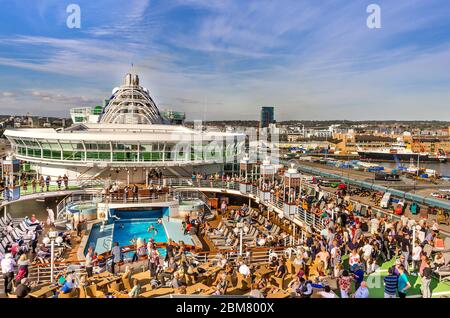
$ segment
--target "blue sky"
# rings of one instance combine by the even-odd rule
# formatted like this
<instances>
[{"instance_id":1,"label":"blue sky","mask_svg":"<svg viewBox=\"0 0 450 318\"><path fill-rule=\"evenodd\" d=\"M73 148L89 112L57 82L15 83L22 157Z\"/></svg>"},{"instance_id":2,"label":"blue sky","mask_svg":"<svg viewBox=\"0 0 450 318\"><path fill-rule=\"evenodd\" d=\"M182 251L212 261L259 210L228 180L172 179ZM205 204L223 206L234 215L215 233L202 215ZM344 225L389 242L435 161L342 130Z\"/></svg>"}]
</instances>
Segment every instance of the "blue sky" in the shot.
<instances>
[{"instance_id":1,"label":"blue sky","mask_svg":"<svg viewBox=\"0 0 450 318\"><path fill-rule=\"evenodd\" d=\"M169 108L186 111L189 119L257 119L259 108L264 105L275 105L277 119L450 119L450 7L447 0L254 0L130 0L126 1L0 0L0 113L66 116L70 107L93 105L108 97L113 87L121 84L123 76L133 63L143 85L148 88L160 109ZM374 2L381 7L382 29L368 29L366 7ZM73 2L81 7L81 29L68 29L66 7Z\"/></svg>"}]
</instances>

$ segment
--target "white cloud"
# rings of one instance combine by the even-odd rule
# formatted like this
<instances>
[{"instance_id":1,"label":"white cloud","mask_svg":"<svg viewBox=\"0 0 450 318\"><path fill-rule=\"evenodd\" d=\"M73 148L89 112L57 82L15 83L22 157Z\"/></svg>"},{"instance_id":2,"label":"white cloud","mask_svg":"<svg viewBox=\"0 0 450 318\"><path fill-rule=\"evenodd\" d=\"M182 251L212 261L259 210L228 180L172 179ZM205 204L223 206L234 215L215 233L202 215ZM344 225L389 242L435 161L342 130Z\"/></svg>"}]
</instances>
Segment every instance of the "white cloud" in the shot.
<instances>
[{"instance_id":1,"label":"white cloud","mask_svg":"<svg viewBox=\"0 0 450 318\"><path fill-rule=\"evenodd\" d=\"M347 118L420 116L432 118L449 116L448 98L449 68L449 46L419 41L400 44L398 39L404 39L411 31L420 31L443 21L446 10L427 10L427 4L419 1L401 2L382 2L383 30L372 32L365 27L366 12L363 2L344 2L326 1L321 5L308 1L285 1L282 6L276 1L204 1L197 0L153 2L135 0L121 6L113 6L101 18L103 23L82 29L80 37L73 38L21 35L0 39L0 45L22 52L36 48L44 52L36 56L24 58L21 54L0 56L0 65L29 70L34 74L46 74L45 78L57 85L60 91L48 91L48 85L32 88L41 95L33 95L28 81L29 92L21 99L22 105L38 112L51 111L51 105L59 112L67 111L69 106L98 101L109 95L111 88L119 85L131 62L157 103L185 110L190 118L206 116L210 119L257 118L259 106L276 105L278 119L307 118ZM175 20L166 20L166 13L181 6L195 8L196 20L186 17L188 25L180 31L171 25L184 26ZM84 14L94 14L83 5ZM95 7L97 3L89 2L89 8ZM421 110L431 104L433 109Z\"/></svg>"},{"instance_id":2,"label":"white cloud","mask_svg":"<svg viewBox=\"0 0 450 318\"><path fill-rule=\"evenodd\" d=\"M15 97L16 95L15 93L6 91L4 92L2 92L1 95L3 97L9 98L10 97Z\"/></svg>"}]
</instances>

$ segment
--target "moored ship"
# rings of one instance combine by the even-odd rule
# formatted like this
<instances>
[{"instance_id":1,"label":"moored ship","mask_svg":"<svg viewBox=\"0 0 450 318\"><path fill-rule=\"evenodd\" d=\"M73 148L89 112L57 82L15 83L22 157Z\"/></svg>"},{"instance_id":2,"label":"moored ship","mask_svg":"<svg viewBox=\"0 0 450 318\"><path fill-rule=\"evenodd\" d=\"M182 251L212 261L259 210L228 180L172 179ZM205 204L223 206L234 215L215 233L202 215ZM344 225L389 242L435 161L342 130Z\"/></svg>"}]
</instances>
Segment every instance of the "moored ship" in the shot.
<instances>
[{"instance_id":1,"label":"moored ship","mask_svg":"<svg viewBox=\"0 0 450 318\"><path fill-rule=\"evenodd\" d=\"M388 148L372 149L359 149L358 154L361 160L386 161L397 161L410 162L411 160L421 162L437 161L442 162L447 162L447 157L445 153L441 148L436 154L431 154L427 152L414 152L410 149L407 149L405 144L401 143L397 143Z\"/></svg>"}]
</instances>

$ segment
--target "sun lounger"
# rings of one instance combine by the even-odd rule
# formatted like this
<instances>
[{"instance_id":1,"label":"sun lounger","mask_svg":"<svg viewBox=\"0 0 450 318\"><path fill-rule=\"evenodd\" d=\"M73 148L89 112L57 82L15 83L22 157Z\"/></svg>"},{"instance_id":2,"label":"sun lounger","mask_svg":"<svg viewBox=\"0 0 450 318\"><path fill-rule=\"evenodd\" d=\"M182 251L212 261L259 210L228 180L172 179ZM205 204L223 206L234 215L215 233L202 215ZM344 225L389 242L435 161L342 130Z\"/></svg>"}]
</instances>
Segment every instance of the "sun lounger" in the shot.
<instances>
[{"instance_id":1,"label":"sun lounger","mask_svg":"<svg viewBox=\"0 0 450 318\"><path fill-rule=\"evenodd\" d=\"M444 281L445 280L449 280L450 278L450 270L449 266L450 260L450 252L446 252L443 254L445 262L445 266L441 266L439 269L435 270L435 272L438 277L440 282Z\"/></svg>"},{"instance_id":2,"label":"sun lounger","mask_svg":"<svg viewBox=\"0 0 450 318\"><path fill-rule=\"evenodd\" d=\"M20 223L18 227L21 231L26 232L31 231L35 231L35 227L30 227L26 225L24 221Z\"/></svg>"},{"instance_id":3,"label":"sun lounger","mask_svg":"<svg viewBox=\"0 0 450 318\"><path fill-rule=\"evenodd\" d=\"M89 298L104 298L104 293L98 290L97 291L97 286L96 284L92 284L86 287L85 288L86 296Z\"/></svg>"},{"instance_id":4,"label":"sun lounger","mask_svg":"<svg viewBox=\"0 0 450 318\"><path fill-rule=\"evenodd\" d=\"M8 233L6 236L6 239L9 241L7 242L11 244L15 243L15 241Z\"/></svg>"},{"instance_id":5,"label":"sun lounger","mask_svg":"<svg viewBox=\"0 0 450 318\"><path fill-rule=\"evenodd\" d=\"M142 293L138 296L141 297L147 298L150 297L156 297L163 296L175 293L175 291L173 288L169 287L164 287Z\"/></svg>"},{"instance_id":6,"label":"sun lounger","mask_svg":"<svg viewBox=\"0 0 450 318\"><path fill-rule=\"evenodd\" d=\"M8 222L2 218L0 218L0 227L5 227L5 229L8 225Z\"/></svg>"}]
</instances>

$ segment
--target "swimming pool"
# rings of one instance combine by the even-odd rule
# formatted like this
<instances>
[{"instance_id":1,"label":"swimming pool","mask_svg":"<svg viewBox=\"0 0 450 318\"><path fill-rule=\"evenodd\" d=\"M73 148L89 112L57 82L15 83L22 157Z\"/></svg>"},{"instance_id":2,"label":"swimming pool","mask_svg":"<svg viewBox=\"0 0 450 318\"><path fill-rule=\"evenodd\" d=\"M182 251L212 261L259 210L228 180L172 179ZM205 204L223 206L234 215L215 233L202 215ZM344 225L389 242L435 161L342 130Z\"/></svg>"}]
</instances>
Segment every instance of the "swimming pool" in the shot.
<instances>
[{"instance_id":1,"label":"swimming pool","mask_svg":"<svg viewBox=\"0 0 450 318\"><path fill-rule=\"evenodd\" d=\"M78 202L70 204L67 207L67 212L69 216L74 216L77 221L81 213L82 216L83 214L83 219L88 220L92 220L96 218L97 218L97 205L96 203L88 202Z\"/></svg>"},{"instance_id":2,"label":"swimming pool","mask_svg":"<svg viewBox=\"0 0 450 318\"><path fill-rule=\"evenodd\" d=\"M111 215L118 217L122 220L127 219L155 219L161 218L169 214L169 209L166 207L160 207L156 208L132 208L110 209Z\"/></svg>"},{"instance_id":3,"label":"swimming pool","mask_svg":"<svg viewBox=\"0 0 450 318\"><path fill-rule=\"evenodd\" d=\"M140 238L145 239L147 243L152 237L155 242L166 242L170 238L177 242L181 240L190 245L194 245L192 238L188 235L184 235L181 224L181 220L175 219L168 220L165 216L167 212L168 208L155 208L153 209L143 209L111 210L111 214L117 217L111 219L111 223L106 225L102 228L100 223L93 224L86 244L84 250L84 255L86 255L88 248L92 246L95 252L99 254L110 251L114 242L118 242L120 247L134 245L134 239ZM159 249L162 256L165 256L165 249ZM156 234L154 230L149 231L151 224L156 230ZM158 224L159 217L163 220L162 224Z\"/></svg>"},{"instance_id":4,"label":"swimming pool","mask_svg":"<svg viewBox=\"0 0 450 318\"><path fill-rule=\"evenodd\" d=\"M101 224L99 223L93 225L83 254L86 254L89 247L93 247L95 252L101 254L110 250L114 242L118 242L120 246L125 246L134 245L133 239L141 238L146 240L147 243L150 238L153 238L155 242L167 242L167 237L165 229L163 225L157 223L157 219L143 219L135 220L132 219L128 220L118 220L113 223L104 226L103 231L101 228ZM155 231L148 231L149 225L153 225L157 232L155 236Z\"/></svg>"},{"instance_id":5,"label":"swimming pool","mask_svg":"<svg viewBox=\"0 0 450 318\"><path fill-rule=\"evenodd\" d=\"M129 240L131 240L139 238L144 239L147 243L152 237L155 242L167 242L167 236L163 225L157 223L157 219L136 219L122 220L122 219L114 222L113 235L113 241L118 242L120 246L133 245L131 244L135 244ZM149 231L149 226L153 226L156 231L153 230Z\"/></svg>"}]
</instances>

